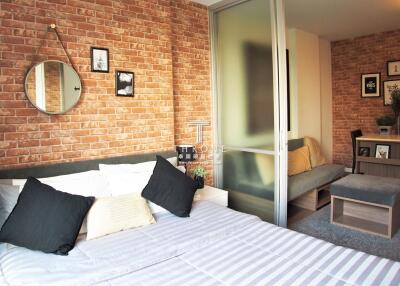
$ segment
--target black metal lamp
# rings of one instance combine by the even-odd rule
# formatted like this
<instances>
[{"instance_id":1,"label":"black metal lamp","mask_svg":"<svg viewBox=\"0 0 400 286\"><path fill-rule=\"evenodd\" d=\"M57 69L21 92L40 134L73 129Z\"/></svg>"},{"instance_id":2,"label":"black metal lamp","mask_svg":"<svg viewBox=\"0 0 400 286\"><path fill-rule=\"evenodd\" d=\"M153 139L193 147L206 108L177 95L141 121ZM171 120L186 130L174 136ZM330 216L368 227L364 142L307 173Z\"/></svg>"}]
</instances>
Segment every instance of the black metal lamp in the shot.
<instances>
[{"instance_id":1,"label":"black metal lamp","mask_svg":"<svg viewBox=\"0 0 400 286\"><path fill-rule=\"evenodd\" d=\"M183 144L182 145L178 145L176 146L176 150L178 154L178 165L184 165L185 167L186 170L187 168L187 164L197 159L197 155L195 149L195 145Z\"/></svg>"}]
</instances>

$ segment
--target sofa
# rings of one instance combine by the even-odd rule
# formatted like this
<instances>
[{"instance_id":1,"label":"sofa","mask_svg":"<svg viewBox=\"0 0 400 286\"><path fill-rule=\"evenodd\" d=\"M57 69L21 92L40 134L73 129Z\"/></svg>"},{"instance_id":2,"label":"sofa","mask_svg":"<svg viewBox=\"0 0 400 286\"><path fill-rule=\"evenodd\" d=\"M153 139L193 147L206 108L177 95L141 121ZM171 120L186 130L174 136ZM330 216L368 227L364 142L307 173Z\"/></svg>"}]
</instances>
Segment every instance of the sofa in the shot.
<instances>
[{"instance_id":1,"label":"sofa","mask_svg":"<svg viewBox=\"0 0 400 286\"><path fill-rule=\"evenodd\" d=\"M224 178L223 185L224 189L236 192L244 193L248 195L271 201L274 201L274 182L272 181L268 184L264 184L259 166L256 157L258 154L236 151L228 151L224 153L223 161L224 167ZM322 202L315 202L321 194L320 191L328 189L330 183L344 176L345 174L344 166L336 164L327 164L316 167L309 171L296 175L288 177L288 202L295 205L312 210L315 210L323 204ZM304 146L304 138L288 140L288 150L291 151ZM329 193L324 192L324 203L329 201L326 197Z\"/></svg>"}]
</instances>

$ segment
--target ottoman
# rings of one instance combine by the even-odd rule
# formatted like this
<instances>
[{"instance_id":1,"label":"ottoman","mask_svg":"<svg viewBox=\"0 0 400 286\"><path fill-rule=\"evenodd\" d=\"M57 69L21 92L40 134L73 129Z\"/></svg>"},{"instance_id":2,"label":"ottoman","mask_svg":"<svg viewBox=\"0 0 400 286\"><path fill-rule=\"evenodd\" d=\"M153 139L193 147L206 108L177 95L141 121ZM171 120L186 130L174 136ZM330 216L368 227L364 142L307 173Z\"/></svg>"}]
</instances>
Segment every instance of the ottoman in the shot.
<instances>
[{"instance_id":1,"label":"ottoman","mask_svg":"<svg viewBox=\"0 0 400 286\"><path fill-rule=\"evenodd\" d=\"M333 183L330 188L331 196L331 223L353 229L390 238L395 234L400 225L400 179L356 174L351 174Z\"/></svg>"}]
</instances>

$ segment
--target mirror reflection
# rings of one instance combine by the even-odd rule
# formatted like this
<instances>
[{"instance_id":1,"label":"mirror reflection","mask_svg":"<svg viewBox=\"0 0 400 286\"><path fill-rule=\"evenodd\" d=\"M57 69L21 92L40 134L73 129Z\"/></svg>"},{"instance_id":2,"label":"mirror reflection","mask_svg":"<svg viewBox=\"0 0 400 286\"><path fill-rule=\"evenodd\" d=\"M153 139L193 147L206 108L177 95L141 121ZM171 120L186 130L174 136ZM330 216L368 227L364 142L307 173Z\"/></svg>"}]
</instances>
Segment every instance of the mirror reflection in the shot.
<instances>
[{"instance_id":1,"label":"mirror reflection","mask_svg":"<svg viewBox=\"0 0 400 286\"><path fill-rule=\"evenodd\" d=\"M68 64L58 61L51 60L42 62L36 65L29 70L25 79L25 91L28 98L33 105L40 110L46 113L53 114L60 114L66 112L76 105L79 100L81 93L81 82L79 77L75 70Z\"/></svg>"}]
</instances>

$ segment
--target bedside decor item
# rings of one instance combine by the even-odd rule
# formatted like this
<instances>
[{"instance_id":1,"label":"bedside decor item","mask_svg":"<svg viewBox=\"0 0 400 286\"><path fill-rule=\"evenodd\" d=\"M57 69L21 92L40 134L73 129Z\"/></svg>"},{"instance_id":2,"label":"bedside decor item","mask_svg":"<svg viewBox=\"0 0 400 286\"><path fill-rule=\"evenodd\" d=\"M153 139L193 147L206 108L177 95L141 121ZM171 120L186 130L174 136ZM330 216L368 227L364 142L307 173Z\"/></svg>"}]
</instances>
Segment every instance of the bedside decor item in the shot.
<instances>
[{"instance_id":1,"label":"bedside decor item","mask_svg":"<svg viewBox=\"0 0 400 286\"><path fill-rule=\"evenodd\" d=\"M200 166L196 166L191 172L192 175L194 179L198 184L198 189L200 189L204 188L204 180L207 175L207 172L204 167Z\"/></svg>"},{"instance_id":2,"label":"bedside decor item","mask_svg":"<svg viewBox=\"0 0 400 286\"><path fill-rule=\"evenodd\" d=\"M377 144L376 146L375 157L378 158L385 159L389 159L390 153L390 145L384 144Z\"/></svg>"},{"instance_id":3,"label":"bedside decor item","mask_svg":"<svg viewBox=\"0 0 400 286\"><path fill-rule=\"evenodd\" d=\"M391 132L392 127L395 123L396 121L394 117L392 116L384 115L386 116L382 116L376 119L376 122L377 124L381 135L389 135Z\"/></svg>"},{"instance_id":4,"label":"bedside decor item","mask_svg":"<svg viewBox=\"0 0 400 286\"><path fill-rule=\"evenodd\" d=\"M400 91L400 80L389 80L383 82L384 101L384 105L390 105L392 104L393 92Z\"/></svg>"},{"instance_id":5,"label":"bedside decor item","mask_svg":"<svg viewBox=\"0 0 400 286\"><path fill-rule=\"evenodd\" d=\"M133 72L125 71L116 71L115 77L115 81L116 95L119 96L133 97L134 95L134 74Z\"/></svg>"},{"instance_id":6,"label":"bedside decor item","mask_svg":"<svg viewBox=\"0 0 400 286\"><path fill-rule=\"evenodd\" d=\"M187 164L192 161L195 161L197 158L196 150L194 145L186 144L176 145L176 150L178 154L178 166L180 165L184 165L185 167L186 170L187 168Z\"/></svg>"},{"instance_id":7,"label":"bedside decor item","mask_svg":"<svg viewBox=\"0 0 400 286\"><path fill-rule=\"evenodd\" d=\"M108 73L109 71L109 50L106 48L91 47L90 49L91 53L91 71L93 72Z\"/></svg>"},{"instance_id":8,"label":"bedside decor item","mask_svg":"<svg viewBox=\"0 0 400 286\"><path fill-rule=\"evenodd\" d=\"M400 60L396 61L388 61L387 64L387 72L388 76L395 76L400 75Z\"/></svg>"},{"instance_id":9,"label":"bedside decor item","mask_svg":"<svg viewBox=\"0 0 400 286\"><path fill-rule=\"evenodd\" d=\"M364 98L371 97L379 97L380 95L380 73L372 73L368 74L362 74L361 77L361 97L366 97Z\"/></svg>"},{"instance_id":10,"label":"bedside decor item","mask_svg":"<svg viewBox=\"0 0 400 286\"><path fill-rule=\"evenodd\" d=\"M359 150L358 155L364 157L369 157L370 153L370 148L368 147L360 147Z\"/></svg>"}]
</instances>

